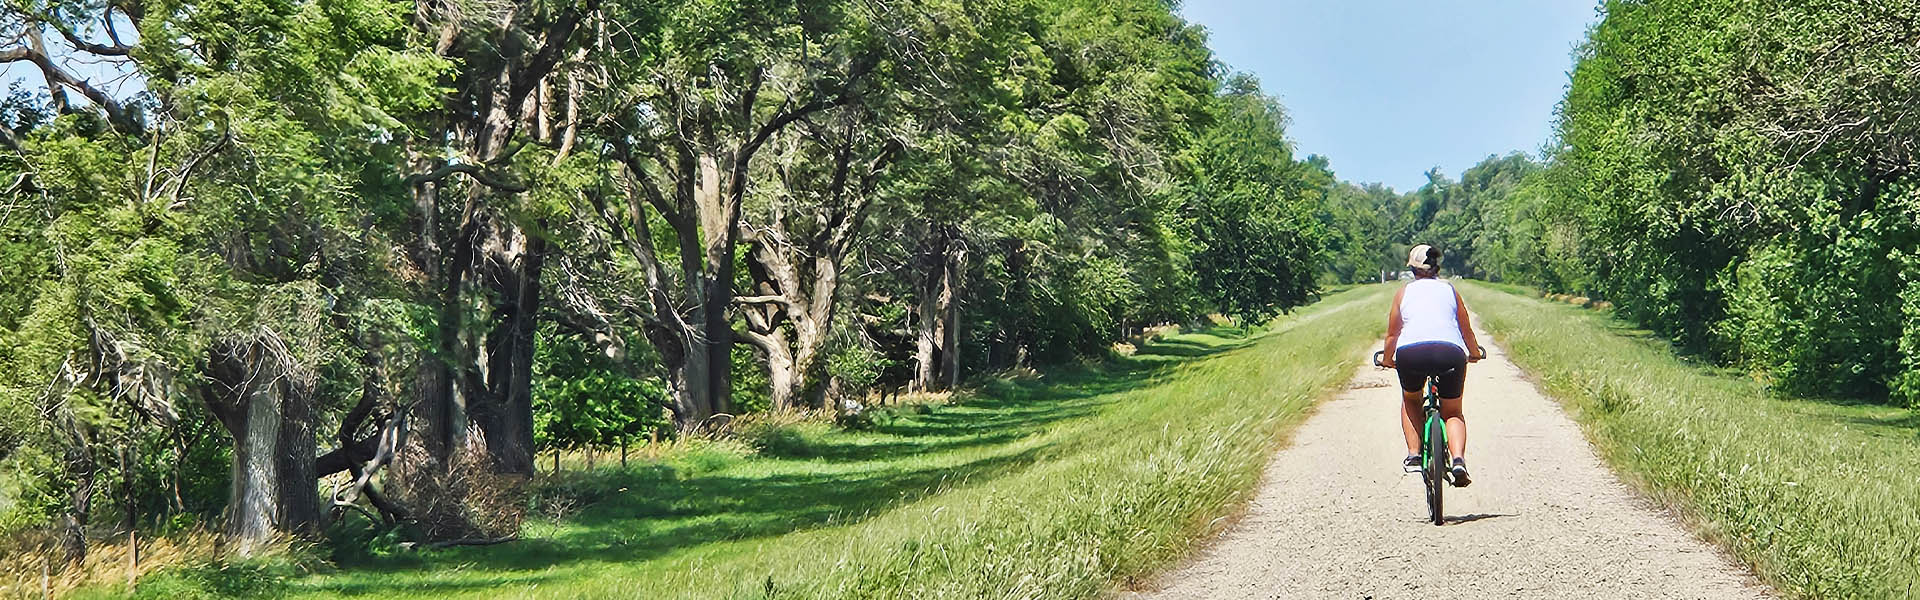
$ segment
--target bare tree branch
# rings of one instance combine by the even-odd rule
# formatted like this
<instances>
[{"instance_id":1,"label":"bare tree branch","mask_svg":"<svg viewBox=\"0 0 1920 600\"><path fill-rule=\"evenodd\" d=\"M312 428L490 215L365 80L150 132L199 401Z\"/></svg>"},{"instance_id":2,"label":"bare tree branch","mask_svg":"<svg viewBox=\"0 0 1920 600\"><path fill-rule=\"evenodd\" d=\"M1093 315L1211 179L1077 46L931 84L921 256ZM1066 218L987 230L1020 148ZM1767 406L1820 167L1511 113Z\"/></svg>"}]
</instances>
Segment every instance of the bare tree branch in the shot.
<instances>
[{"instance_id":1,"label":"bare tree branch","mask_svg":"<svg viewBox=\"0 0 1920 600\"><path fill-rule=\"evenodd\" d=\"M0 51L0 64L19 62L30 62L38 67L49 83L49 93L59 93L58 87L64 86L78 91L104 112L116 129L128 134L139 133L130 119L123 105L113 97L57 65L43 49L34 44ZM37 39L37 34L30 34L31 38Z\"/></svg>"},{"instance_id":2,"label":"bare tree branch","mask_svg":"<svg viewBox=\"0 0 1920 600\"><path fill-rule=\"evenodd\" d=\"M732 299L737 304L747 305L756 304L777 304L785 306L791 306L792 301L784 295L759 295L757 296L737 296Z\"/></svg>"},{"instance_id":3,"label":"bare tree branch","mask_svg":"<svg viewBox=\"0 0 1920 600\"><path fill-rule=\"evenodd\" d=\"M118 44L108 45L91 42L86 40L75 31L56 19L48 18L39 18L38 20L52 28L78 50L94 54L106 56L129 56L132 47ZM117 35L113 32L111 22L111 13L109 8L106 18L109 34L117 39Z\"/></svg>"},{"instance_id":4,"label":"bare tree branch","mask_svg":"<svg viewBox=\"0 0 1920 600\"><path fill-rule=\"evenodd\" d=\"M484 185L502 191L516 193L528 191L528 187L523 184L498 178L488 173L479 165L459 163L449 163L426 173L415 174L406 178L405 183L410 186L440 181L456 173L464 174Z\"/></svg>"}]
</instances>

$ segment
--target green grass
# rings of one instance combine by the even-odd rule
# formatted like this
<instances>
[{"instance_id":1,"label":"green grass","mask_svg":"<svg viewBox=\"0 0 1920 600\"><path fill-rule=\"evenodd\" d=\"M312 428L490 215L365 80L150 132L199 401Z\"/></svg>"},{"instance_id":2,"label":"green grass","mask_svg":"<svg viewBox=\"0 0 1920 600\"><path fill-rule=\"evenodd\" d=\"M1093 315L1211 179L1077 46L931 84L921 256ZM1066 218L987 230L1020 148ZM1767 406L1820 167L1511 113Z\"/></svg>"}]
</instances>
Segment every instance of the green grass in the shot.
<instances>
[{"instance_id":1,"label":"green grass","mask_svg":"<svg viewBox=\"0 0 1920 600\"><path fill-rule=\"evenodd\" d=\"M1840 598L1913 597L1920 592L1920 411L1873 404L1771 397L1760 383L1733 372L1689 364L1660 340L1601 313L1502 292L1477 284L1462 285L1462 292L1515 361L1541 381L1580 421L1605 458L1637 486L1675 509L1704 536L1728 548L1782 592L1801 597Z\"/></svg>"},{"instance_id":2,"label":"green grass","mask_svg":"<svg viewBox=\"0 0 1920 600\"><path fill-rule=\"evenodd\" d=\"M754 444L713 443L654 462L572 476L557 483L595 501L563 520L534 522L520 543L366 559L332 570L255 588L261 595L398 599L461 597L572 598L1091 598L1179 558L1252 488L1270 451L1316 400L1349 377L1362 347L1377 340L1388 286L1369 286L1335 294L1248 337L1227 330L1176 336L1150 344L1134 357L1024 380L996 380L954 405L889 410L860 431L806 424L754 437Z\"/></svg>"}]
</instances>

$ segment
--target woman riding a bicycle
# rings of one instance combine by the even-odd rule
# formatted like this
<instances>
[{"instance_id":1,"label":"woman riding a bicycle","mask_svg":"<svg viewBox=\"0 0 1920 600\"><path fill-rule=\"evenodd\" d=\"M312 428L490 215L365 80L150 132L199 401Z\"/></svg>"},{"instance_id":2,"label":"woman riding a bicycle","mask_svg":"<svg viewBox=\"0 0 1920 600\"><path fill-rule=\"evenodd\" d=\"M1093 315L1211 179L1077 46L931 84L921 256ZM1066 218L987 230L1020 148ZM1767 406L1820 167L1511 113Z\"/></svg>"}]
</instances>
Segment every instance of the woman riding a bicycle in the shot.
<instances>
[{"instance_id":1,"label":"woman riding a bicycle","mask_svg":"<svg viewBox=\"0 0 1920 600\"><path fill-rule=\"evenodd\" d=\"M1418 472L1422 466L1419 455L1420 437L1415 424L1423 418L1422 393L1427 377L1437 377L1441 416L1445 419L1448 450L1453 459L1450 468L1454 485L1463 487L1471 483L1463 457L1466 435L1462 404L1466 364L1485 358L1482 350L1470 355L1468 349L1480 349L1471 327L1465 302L1449 283L1437 278L1442 253L1423 243L1410 250L1408 262L1415 279L1398 291L1389 312L1381 366L1397 369L1403 403L1399 418L1409 451L1402 467L1409 472Z\"/></svg>"}]
</instances>

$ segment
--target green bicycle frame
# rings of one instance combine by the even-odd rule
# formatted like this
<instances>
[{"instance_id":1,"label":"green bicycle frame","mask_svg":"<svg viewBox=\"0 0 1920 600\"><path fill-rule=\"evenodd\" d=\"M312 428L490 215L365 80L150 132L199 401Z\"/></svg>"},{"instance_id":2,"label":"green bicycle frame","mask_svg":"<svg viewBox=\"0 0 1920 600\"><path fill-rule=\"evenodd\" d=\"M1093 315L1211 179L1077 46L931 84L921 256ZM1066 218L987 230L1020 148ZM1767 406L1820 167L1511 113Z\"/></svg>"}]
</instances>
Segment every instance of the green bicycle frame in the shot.
<instances>
[{"instance_id":1,"label":"green bicycle frame","mask_svg":"<svg viewBox=\"0 0 1920 600\"><path fill-rule=\"evenodd\" d=\"M1429 468L1434 458L1428 450L1431 445L1427 443L1437 435L1444 446L1447 441L1447 432L1444 419L1440 415L1439 398L1434 384L1430 381L1426 392L1424 410L1426 417L1423 427L1423 432L1420 445L1420 451L1423 468Z\"/></svg>"}]
</instances>

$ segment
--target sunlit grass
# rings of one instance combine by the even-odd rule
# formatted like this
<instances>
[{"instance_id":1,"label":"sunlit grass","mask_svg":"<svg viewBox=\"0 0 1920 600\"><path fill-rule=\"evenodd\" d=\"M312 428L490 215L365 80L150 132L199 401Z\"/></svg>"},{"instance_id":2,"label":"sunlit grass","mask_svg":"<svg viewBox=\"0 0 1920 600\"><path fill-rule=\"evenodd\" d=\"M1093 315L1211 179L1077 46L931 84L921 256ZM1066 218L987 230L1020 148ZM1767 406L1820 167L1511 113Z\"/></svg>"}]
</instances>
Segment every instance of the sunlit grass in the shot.
<instances>
[{"instance_id":1,"label":"sunlit grass","mask_svg":"<svg viewBox=\"0 0 1920 600\"><path fill-rule=\"evenodd\" d=\"M1349 377L1362 347L1377 338L1386 286L1344 291L1246 338L1230 332L1176 336L1151 346L1162 351L1039 377L993 381L955 403L888 410L861 431L805 422L728 442L702 442L650 460L566 476L552 483L591 501L557 519L534 522L521 542L378 558L257 590L296 597L785 598L1092 597L1176 559L1251 489L1270 450L1316 399Z\"/></svg>"},{"instance_id":2,"label":"sunlit grass","mask_svg":"<svg viewBox=\"0 0 1920 600\"><path fill-rule=\"evenodd\" d=\"M1797 596L1831 598L1920 596L1920 411L1866 403L1770 397L1761 384L1733 373L1687 364L1659 340L1596 311L1496 291L1481 285L1466 285L1462 291L1512 357L1572 411L1610 463L1652 496L1676 508L1705 536L1729 548L1779 589Z\"/></svg>"}]
</instances>

